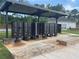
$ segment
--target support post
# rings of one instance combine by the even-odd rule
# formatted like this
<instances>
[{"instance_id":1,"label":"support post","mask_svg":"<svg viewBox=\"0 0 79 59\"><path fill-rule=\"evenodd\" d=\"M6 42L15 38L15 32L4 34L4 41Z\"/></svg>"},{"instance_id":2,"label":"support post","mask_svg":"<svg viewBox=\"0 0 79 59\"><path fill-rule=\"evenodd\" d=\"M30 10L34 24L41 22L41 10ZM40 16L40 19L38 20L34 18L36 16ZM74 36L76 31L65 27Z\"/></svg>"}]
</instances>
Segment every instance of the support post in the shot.
<instances>
[{"instance_id":1,"label":"support post","mask_svg":"<svg viewBox=\"0 0 79 59\"><path fill-rule=\"evenodd\" d=\"M25 37L25 21L23 21L23 32L22 30L23 34L23 40L27 39Z\"/></svg>"},{"instance_id":2,"label":"support post","mask_svg":"<svg viewBox=\"0 0 79 59\"><path fill-rule=\"evenodd\" d=\"M38 15L38 24L40 20L39 21L40 17Z\"/></svg>"},{"instance_id":3,"label":"support post","mask_svg":"<svg viewBox=\"0 0 79 59\"><path fill-rule=\"evenodd\" d=\"M58 33L57 25L58 23L58 18L60 17L56 17L56 37Z\"/></svg>"},{"instance_id":4,"label":"support post","mask_svg":"<svg viewBox=\"0 0 79 59\"><path fill-rule=\"evenodd\" d=\"M5 21L6 31L6 38L8 38L8 11L6 11Z\"/></svg>"},{"instance_id":5,"label":"support post","mask_svg":"<svg viewBox=\"0 0 79 59\"><path fill-rule=\"evenodd\" d=\"M14 32L13 27L13 22L11 22L11 37L14 38L14 37L13 33L14 34L13 30Z\"/></svg>"}]
</instances>

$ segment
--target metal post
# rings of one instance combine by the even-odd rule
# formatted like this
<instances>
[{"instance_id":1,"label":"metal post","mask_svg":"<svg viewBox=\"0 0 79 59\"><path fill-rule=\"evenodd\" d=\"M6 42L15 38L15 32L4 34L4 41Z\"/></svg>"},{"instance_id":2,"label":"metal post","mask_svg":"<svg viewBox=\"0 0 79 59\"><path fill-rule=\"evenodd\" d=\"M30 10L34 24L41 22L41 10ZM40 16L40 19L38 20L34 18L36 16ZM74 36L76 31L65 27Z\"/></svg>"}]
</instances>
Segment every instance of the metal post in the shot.
<instances>
[{"instance_id":1,"label":"metal post","mask_svg":"<svg viewBox=\"0 0 79 59\"><path fill-rule=\"evenodd\" d=\"M57 37L58 29L57 30L58 19L59 17L56 17L56 35Z\"/></svg>"},{"instance_id":2,"label":"metal post","mask_svg":"<svg viewBox=\"0 0 79 59\"><path fill-rule=\"evenodd\" d=\"M14 38L14 37L13 33L14 34L13 30L14 32L13 27L13 22L11 22L11 37Z\"/></svg>"},{"instance_id":3,"label":"metal post","mask_svg":"<svg viewBox=\"0 0 79 59\"><path fill-rule=\"evenodd\" d=\"M25 21L23 21L23 32L22 30L23 34L23 40L27 39L25 37Z\"/></svg>"},{"instance_id":4,"label":"metal post","mask_svg":"<svg viewBox=\"0 0 79 59\"><path fill-rule=\"evenodd\" d=\"M38 15L38 24L40 20L39 21L40 17Z\"/></svg>"},{"instance_id":5,"label":"metal post","mask_svg":"<svg viewBox=\"0 0 79 59\"><path fill-rule=\"evenodd\" d=\"M5 21L6 29L6 38L8 38L8 11L6 11Z\"/></svg>"}]
</instances>

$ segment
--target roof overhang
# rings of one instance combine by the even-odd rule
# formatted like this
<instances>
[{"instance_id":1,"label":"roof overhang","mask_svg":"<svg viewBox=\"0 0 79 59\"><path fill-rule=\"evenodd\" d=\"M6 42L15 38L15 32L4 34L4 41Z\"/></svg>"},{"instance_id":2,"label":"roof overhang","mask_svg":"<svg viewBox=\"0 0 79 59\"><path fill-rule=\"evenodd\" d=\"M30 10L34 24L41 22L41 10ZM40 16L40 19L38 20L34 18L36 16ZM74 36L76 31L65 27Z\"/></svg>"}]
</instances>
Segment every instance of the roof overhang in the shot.
<instances>
[{"instance_id":1,"label":"roof overhang","mask_svg":"<svg viewBox=\"0 0 79 59\"><path fill-rule=\"evenodd\" d=\"M8 10L8 12L16 13L25 14L37 16L48 17L54 17L57 18L55 17L67 16L68 14L61 12L53 10L42 8L30 5L23 3L17 2L10 0L6 0L0 8L0 11L4 11Z\"/></svg>"}]
</instances>

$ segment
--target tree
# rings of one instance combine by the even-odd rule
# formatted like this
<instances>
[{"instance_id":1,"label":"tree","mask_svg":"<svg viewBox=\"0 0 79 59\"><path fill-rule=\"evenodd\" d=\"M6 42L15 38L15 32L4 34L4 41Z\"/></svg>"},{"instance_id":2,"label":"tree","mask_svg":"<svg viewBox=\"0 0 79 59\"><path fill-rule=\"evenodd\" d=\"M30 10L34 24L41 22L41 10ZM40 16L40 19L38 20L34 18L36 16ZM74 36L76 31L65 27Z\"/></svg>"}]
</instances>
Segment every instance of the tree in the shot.
<instances>
[{"instance_id":1,"label":"tree","mask_svg":"<svg viewBox=\"0 0 79 59\"><path fill-rule=\"evenodd\" d=\"M77 9L73 9L72 11L71 9L71 16L75 18L73 19L77 21L79 20L76 20L78 15L76 14L78 14L78 10Z\"/></svg>"},{"instance_id":2,"label":"tree","mask_svg":"<svg viewBox=\"0 0 79 59\"><path fill-rule=\"evenodd\" d=\"M45 5L43 4L39 5L41 4L36 4L34 5L42 8L45 8Z\"/></svg>"},{"instance_id":3,"label":"tree","mask_svg":"<svg viewBox=\"0 0 79 59\"><path fill-rule=\"evenodd\" d=\"M53 6L49 4L46 6L48 9L59 11L65 12L65 9L62 4L58 4L54 6Z\"/></svg>"},{"instance_id":4,"label":"tree","mask_svg":"<svg viewBox=\"0 0 79 59\"><path fill-rule=\"evenodd\" d=\"M66 12L65 11L65 9L62 4L59 4L55 6L54 5L52 9L58 11Z\"/></svg>"},{"instance_id":5,"label":"tree","mask_svg":"<svg viewBox=\"0 0 79 59\"><path fill-rule=\"evenodd\" d=\"M44 23L48 22L48 18L46 17L40 17L40 21L38 22L43 23Z\"/></svg>"},{"instance_id":6,"label":"tree","mask_svg":"<svg viewBox=\"0 0 79 59\"><path fill-rule=\"evenodd\" d=\"M33 17L31 16L27 16L26 18L26 22L31 23L33 22Z\"/></svg>"},{"instance_id":7,"label":"tree","mask_svg":"<svg viewBox=\"0 0 79 59\"><path fill-rule=\"evenodd\" d=\"M52 9L52 6L49 4L47 4L46 8L48 9Z\"/></svg>"},{"instance_id":8,"label":"tree","mask_svg":"<svg viewBox=\"0 0 79 59\"><path fill-rule=\"evenodd\" d=\"M79 25L79 14L78 16L79 11L76 9L75 9L71 10L71 12L69 14L68 18L69 20L77 22L76 23L76 25Z\"/></svg>"},{"instance_id":9,"label":"tree","mask_svg":"<svg viewBox=\"0 0 79 59\"><path fill-rule=\"evenodd\" d=\"M4 2L6 0L0 0L0 2Z\"/></svg>"},{"instance_id":10,"label":"tree","mask_svg":"<svg viewBox=\"0 0 79 59\"><path fill-rule=\"evenodd\" d=\"M72 14L76 15L78 12L78 10L77 9L73 9L72 11L71 9L71 14Z\"/></svg>"},{"instance_id":11,"label":"tree","mask_svg":"<svg viewBox=\"0 0 79 59\"><path fill-rule=\"evenodd\" d=\"M4 23L4 19L2 15L0 15L0 24L3 24Z\"/></svg>"}]
</instances>

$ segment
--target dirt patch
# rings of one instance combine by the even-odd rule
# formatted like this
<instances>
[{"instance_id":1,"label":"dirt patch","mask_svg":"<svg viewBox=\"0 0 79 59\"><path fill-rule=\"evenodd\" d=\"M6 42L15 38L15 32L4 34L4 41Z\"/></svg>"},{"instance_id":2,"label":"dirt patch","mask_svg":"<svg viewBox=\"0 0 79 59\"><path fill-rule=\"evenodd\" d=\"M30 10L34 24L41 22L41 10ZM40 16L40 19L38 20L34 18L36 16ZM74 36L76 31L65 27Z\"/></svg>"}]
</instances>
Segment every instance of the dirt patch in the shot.
<instances>
[{"instance_id":1,"label":"dirt patch","mask_svg":"<svg viewBox=\"0 0 79 59\"><path fill-rule=\"evenodd\" d=\"M13 43L5 45L9 48L11 48L23 46L26 44L22 42L16 42L18 43Z\"/></svg>"},{"instance_id":2,"label":"dirt patch","mask_svg":"<svg viewBox=\"0 0 79 59\"><path fill-rule=\"evenodd\" d=\"M14 47L17 47L25 45L25 43L19 42L17 43L16 44L15 42Z\"/></svg>"}]
</instances>

